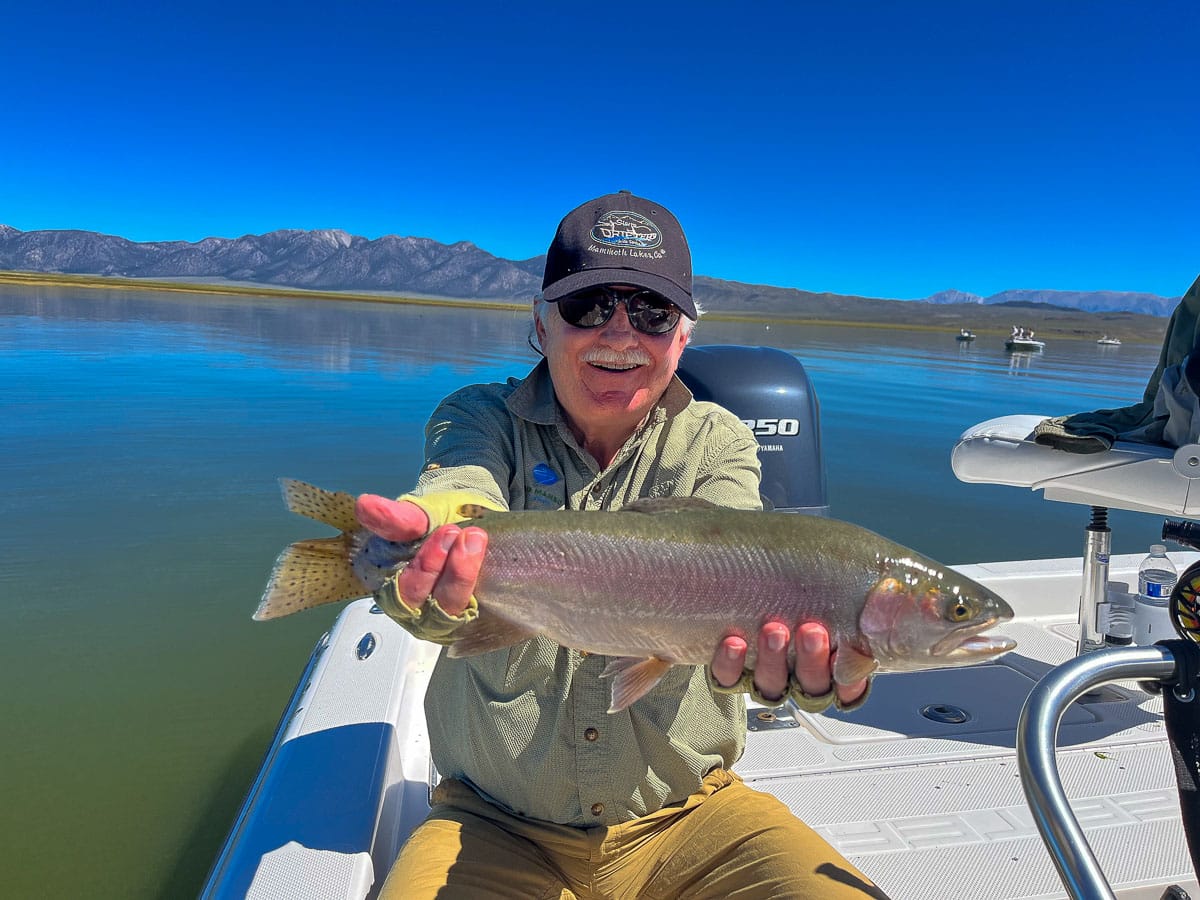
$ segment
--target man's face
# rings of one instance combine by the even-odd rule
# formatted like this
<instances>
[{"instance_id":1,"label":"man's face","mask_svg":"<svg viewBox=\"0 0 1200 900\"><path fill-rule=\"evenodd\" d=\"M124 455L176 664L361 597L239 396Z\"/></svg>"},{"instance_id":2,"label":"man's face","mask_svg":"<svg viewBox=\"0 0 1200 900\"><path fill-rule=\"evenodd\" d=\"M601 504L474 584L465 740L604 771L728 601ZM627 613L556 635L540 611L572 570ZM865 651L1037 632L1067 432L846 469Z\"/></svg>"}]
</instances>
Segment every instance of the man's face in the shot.
<instances>
[{"instance_id":1,"label":"man's face","mask_svg":"<svg viewBox=\"0 0 1200 900\"><path fill-rule=\"evenodd\" d=\"M567 324L554 303L538 323L538 335L549 366L558 399L573 426L585 434L596 430L633 432L662 395L675 371L688 338L682 325L663 335L646 334L633 328L624 302L619 302L607 323L597 327L581 328ZM631 293L637 289L621 285L611 285L620 293Z\"/></svg>"}]
</instances>

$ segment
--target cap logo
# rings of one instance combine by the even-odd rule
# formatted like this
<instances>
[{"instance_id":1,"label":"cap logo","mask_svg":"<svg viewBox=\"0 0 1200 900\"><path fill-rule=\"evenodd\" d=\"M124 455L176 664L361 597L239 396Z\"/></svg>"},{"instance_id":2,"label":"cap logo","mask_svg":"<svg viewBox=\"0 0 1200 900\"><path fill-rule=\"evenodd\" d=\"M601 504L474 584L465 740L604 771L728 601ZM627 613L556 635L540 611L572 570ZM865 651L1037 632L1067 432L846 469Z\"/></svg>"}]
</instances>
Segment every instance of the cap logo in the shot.
<instances>
[{"instance_id":1,"label":"cap logo","mask_svg":"<svg viewBox=\"0 0 1200 900\"><path fill-rule=\"evenodd\" d=\"M594 241L612 247L619 247L649 249L657 247L662 243L662 234L659 228L647 218L637 213L628 211L609 211L601 216L591 230L591 236Z\"/></svg>"}]
</instances>

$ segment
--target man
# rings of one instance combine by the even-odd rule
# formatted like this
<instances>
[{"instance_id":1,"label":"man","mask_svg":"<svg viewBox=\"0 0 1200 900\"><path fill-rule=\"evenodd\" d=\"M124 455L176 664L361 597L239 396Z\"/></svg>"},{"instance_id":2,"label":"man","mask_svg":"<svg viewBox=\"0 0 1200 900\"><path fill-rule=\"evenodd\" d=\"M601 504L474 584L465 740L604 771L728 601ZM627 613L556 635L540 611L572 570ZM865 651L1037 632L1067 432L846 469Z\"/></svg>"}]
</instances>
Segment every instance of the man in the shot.
<instances>
[{"instance_id":1,"label":"man","mask_svg":"<svg viewBox=\"0 0 1200 900\"><path fill-rule=\"evenodd\" d=\"M775 703L790 694L817 707L861 702L867 684L831 687L829 634L813 622L796 628L795 665L788 669L792 622L768 622L760 629L756 671L743 673L747 644L735 635L721 641L707 670L676 666L650 693L620 713L608 715L608 682L598 679L606 661L538 638L503 650L461 660L440 656L428 688L426 714L434 762L444 779L434 795L434 809L403 849L380 895L387 898L878 897L880 891L773 797L748 789L729 769L745 747L745 689ZM735 416L714 404L696 402L674 373L700 312L693 299L690 251L676 217L659 205L622 191L584 204L565 216L548 251L543 290L533 307L534 328L545 359L522 381L467 387L444 399L427 426L426 463L415 491L398 501L363 494L356 507L361 524L386 540L410 540L433 532L411 563L379 592L380 605L420 638L444 642L477 611L472 595L488 540L485 531L456 525L445 491L469 491L495 509L616 509L642 496L695 496L729 507L760 508L756 440Z\"/></svg>"}]
</instances>

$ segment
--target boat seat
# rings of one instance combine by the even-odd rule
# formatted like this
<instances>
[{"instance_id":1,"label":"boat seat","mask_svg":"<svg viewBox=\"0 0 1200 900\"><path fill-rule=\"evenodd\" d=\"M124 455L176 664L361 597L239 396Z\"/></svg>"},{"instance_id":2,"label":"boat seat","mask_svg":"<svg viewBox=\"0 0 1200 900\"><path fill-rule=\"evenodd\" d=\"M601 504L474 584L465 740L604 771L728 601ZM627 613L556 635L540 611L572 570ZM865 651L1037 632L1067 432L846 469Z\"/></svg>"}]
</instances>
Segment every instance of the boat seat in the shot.
<instances>
[{"instance_id":1,"label":"boat seat","mask_svg":"<svg viewBox=\"0 0 1200 900\"><path fill-rule=\"evenodd\" d=\"M965 430L952 451L951 464L955 476L963 482L1007 485L1042 490L1044 499L1190 518L1200 518L1200 444L1189 444L1177 449L1168 446L1118 441L1107 451L1089 454L1075 454L1034 443L1032 431L1047 416L1035 415L1009 415L985 421Z\"/></svg>"}]
</instances>

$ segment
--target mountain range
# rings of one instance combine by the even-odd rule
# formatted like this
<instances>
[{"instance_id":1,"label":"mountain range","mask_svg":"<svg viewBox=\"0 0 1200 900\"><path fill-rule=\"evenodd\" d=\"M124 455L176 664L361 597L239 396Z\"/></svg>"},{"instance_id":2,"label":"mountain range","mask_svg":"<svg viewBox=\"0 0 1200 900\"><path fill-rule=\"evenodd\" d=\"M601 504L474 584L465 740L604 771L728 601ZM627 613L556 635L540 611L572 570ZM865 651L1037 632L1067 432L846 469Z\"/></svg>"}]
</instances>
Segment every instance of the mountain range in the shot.
<instances>
[{"instance_id":1,"label":"mountain range","mask_svg":"<svg viewBox=\"0 0 1200 900\"><path fill-rule=\"evenodd\" d=\"M278 231L235 238L210 237L199 241L134 242L121 237L80 230L23 231L0 224L0 270L218 282L245 282L315 290L388 292L482 300L525 300L540 288L545 256L513 261L495 256L467 241L445 244L427 238L387 235L373 240L335 229ZM697 275L694 288L697 299L709 309L725 312L829 312L897 302L886 298L868 298L738 282ZM1091 312L1133 312L1156 316L1169 316L1179 299L1137 292L1009 290L987 297L947 289L915 303L1019 306L1044 305Z\"/></svg>"}]
</instances>

